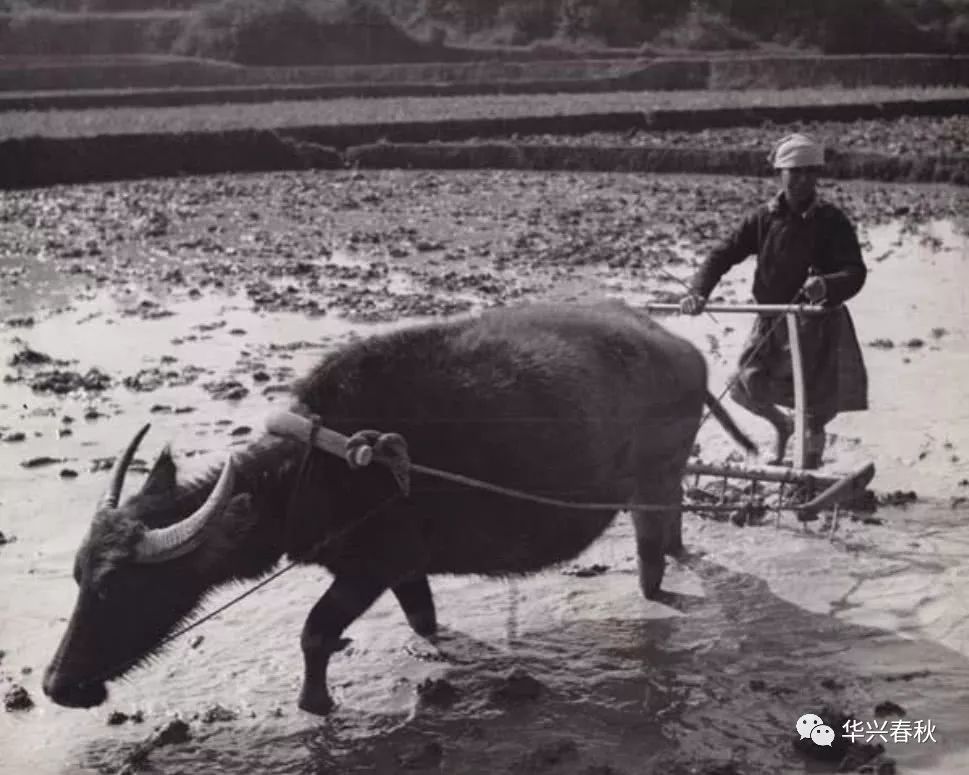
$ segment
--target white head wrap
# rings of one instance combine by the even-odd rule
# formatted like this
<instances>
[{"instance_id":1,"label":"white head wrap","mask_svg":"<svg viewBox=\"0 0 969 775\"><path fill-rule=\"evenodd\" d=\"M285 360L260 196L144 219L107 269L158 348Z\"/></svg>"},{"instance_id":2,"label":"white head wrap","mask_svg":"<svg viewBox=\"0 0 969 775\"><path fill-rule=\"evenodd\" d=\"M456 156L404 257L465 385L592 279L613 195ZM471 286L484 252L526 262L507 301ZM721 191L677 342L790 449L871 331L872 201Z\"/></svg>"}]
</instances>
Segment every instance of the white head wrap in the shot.
<instances>
[{"instance_id":1,"label":"white head wrap","mask_svg":"<svg viewBox=\"0 0 969 775\"><path fill-rule=\"evenodd\" d=\"M824 147L806 135L795 133L783 137L773 148L769 158L775 169L787 169L799 167L818 167L824 165Z\"/></svg>"}]
</instances>

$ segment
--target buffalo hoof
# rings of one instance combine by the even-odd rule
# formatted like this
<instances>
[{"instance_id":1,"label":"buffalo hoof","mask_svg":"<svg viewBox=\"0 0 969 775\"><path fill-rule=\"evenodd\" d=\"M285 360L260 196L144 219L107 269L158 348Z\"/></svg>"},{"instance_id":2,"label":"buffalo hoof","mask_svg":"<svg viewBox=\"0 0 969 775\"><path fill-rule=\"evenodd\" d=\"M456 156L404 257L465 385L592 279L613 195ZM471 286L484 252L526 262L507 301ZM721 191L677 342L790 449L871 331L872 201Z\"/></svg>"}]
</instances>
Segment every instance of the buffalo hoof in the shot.
<instances>
[{"instance_id":1,"label":"buffalo hoof","mask_svg":"<svg viewBox=\"0 0 969 775\"><path fill-rule=\"evenodd\" d=\"M322 692L315 690L310 692L305 685L301 692L298 703L299 709L312 714L322 716L328 715L334 708L335 704L326 688Z\"/></svg>"},{"instance_id":2,"label":"buffalo hoof","mask_svg":"<svg viewBox=\"0 0 969 775\"><path fill-rule=\"evenodd\" d=\"M682 542L674 542L666 548L665 552L667 556L671 557L678 560L682 560L688 556L688 552Z\"/></svg>"},{"instance_id":3,"label":"buffalo hoof","mask_svg":"<svg viewBox=\"0 0 969 775\"><path fill-rule=\"evenodd\" d=\"M431 611L423 611L407 616L408 622L414 633L421 637L428 639L432 639L437 633L437 622L435 613L432 609Z\"/></svg>"},{"instance_id":4,"label":"buffalo hoof","mask_svg":"<svg viewBox=\"0 0 969 775\"><path fill-rule=\"evenodd\" d=\"M662 582L665 570L665 562L645 564L640 568L640 584L641 590L645 598L649 600L655 600L659 595Z\"/></svg>"}]
</instances>

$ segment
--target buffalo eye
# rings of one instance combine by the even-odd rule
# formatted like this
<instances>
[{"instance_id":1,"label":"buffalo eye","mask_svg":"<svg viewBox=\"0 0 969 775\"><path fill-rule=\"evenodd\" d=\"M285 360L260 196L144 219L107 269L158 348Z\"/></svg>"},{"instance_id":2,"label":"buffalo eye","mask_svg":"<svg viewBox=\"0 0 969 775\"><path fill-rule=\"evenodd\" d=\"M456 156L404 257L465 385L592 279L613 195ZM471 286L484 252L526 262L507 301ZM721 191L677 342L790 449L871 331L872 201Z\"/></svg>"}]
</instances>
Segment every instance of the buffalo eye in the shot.
<instances>
[{"instance_id":1,"label":"buffalo eye","mask_svg":"<svg viewBox=\"0 0 969 775\"><path fill-rule=\"evenodd\" d=\"M102 572L99 576L94 590L98 598L103 601L117 593L118 589L118 575L117 571L112 569Z\"/></svg>"}]
</instances>

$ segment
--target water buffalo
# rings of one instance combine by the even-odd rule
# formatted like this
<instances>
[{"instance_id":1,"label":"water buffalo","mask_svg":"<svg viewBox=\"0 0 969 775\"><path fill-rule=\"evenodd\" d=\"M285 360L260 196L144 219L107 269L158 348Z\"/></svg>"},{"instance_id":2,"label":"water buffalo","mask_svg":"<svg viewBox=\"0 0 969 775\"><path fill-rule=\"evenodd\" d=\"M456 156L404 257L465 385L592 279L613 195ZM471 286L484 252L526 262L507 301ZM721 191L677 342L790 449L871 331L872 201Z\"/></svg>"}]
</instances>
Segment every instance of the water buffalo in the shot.
<instances>
[{"instance_id":1,"label":"water buffalo","mask_svg":"<svg viewBox=\"0 0 969 775\"><path fill-rule=\"evenodd\" d=\"M616 517L616 509L581 511L527 502L414 472L406 497L386 465L351 468L345 459L320 452L308 457L303 443L266 434L197 482L181 483L168 447L162 451L139 492L120 502L123 479L147 425L117 460L105 495L73 563L79 593L72 616L43 680L44 693L61 705L91 708L107 699L106 684L161 649L163 639L194 611L207 592L230 581L263 577L283 558L322 565L334 576L331 585L311 610L300 638L306 668L298 707L321 715L332 707L326 676L330 656L343 645L342 632L388 589L394 593L413 631L432 639L438 625L428 577L433 574L478 574L496 577L534 572L574 558L594 541ZM707 364L696 348L644 315L616 301L579 305L534 304L494 309L477 316L411 327L349 344L329 355L294 386L296 411L318 415L325 426L348 436L365 427L402 434L413 461L530 493L578 502L679 504L681 480L706 404L743 447L754 449L707 390ZM641 591L650 599L660 588L667 556L682 551L679 511L631 511L636 531Z\"/></svg>"}]
</instances>

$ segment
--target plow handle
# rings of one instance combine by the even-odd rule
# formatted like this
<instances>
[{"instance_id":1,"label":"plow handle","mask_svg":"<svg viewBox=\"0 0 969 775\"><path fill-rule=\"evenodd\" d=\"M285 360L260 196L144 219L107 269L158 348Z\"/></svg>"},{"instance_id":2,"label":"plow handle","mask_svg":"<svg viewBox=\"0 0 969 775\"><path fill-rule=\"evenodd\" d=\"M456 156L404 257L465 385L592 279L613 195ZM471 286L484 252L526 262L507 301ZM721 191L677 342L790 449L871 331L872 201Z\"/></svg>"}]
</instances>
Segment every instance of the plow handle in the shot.
<instances>
[{"instance_id":1,"label":"plow handle","mask_svg":"<svg viewBox=\"0 0 969 775\"><path fill-rule=\"evenodd\" d=\"M720 313L736 313L783 314L790 313L811 315L829 313L831 309L819 305L805 304L708 304L703 307L703 312ZM649 311L680 312L680 304L670 303L648 303L645 308Z\"/></svg>"}]
</instances>

